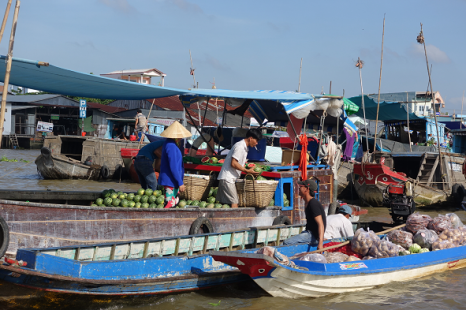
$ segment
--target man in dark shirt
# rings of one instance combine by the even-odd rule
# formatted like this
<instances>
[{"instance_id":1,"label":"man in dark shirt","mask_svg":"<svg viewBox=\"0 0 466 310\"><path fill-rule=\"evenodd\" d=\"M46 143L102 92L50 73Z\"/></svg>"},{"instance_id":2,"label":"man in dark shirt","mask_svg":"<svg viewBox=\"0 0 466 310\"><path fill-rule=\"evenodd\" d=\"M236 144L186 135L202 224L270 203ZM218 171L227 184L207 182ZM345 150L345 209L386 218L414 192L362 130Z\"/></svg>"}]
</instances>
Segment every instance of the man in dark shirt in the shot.
<instances>
[{"instance_id":1,"label":"man in dark shirt","mask_svg":"<svg viewBox=\"0 0 466 310\"><path fill-rule=\"evenodd\" d=\"M306 205L305 212L307 222L305 231L300 234L285 240L283 244L286 245L291 245L301 243L317 244L317 249L322 249L326 224L326 217L324 209L320 202L316 199L314 197L318 187L315 181L311 180L306 180L304 181L298 181L299 189L299 194L304 200Z\"/></svg>"}]
</instances>

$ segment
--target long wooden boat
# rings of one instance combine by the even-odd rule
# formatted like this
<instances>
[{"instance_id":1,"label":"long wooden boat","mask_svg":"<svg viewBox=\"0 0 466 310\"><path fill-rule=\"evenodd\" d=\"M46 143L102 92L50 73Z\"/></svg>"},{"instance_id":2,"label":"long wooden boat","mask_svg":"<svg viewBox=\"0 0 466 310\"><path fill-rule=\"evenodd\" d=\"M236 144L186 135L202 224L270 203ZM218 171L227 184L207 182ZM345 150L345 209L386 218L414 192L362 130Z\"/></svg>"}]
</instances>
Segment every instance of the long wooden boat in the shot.
<instances>
[{"instance_id":1,"label":"long wooden boat","mask_svg":"<svg viewBox=\"0 0 466 310\"><path fill-rule=\"evenodd\" d=\"M444 271L462 268L466 266L466 246L419 254L387 258L328 264L304 261L293 260L295 267L287 266L268 256L261 254L255 254L240 252L211 252L212 256L215 260L237 268L243 273L248 275L262 288L272 296L290 298L319 297L334 294L361 291L393 282L402 282ZM279 252L288 256L314 250L305 245L291 247L278 247Z\"/></svg>"},{"instance_id":2,"label":"long wooden boat","mask_svg":"<svg viewBox=\"0 0 466 310\"><path fill-rule=\"evenodd\" d=\"M43 147L41 150L41 154L36 158L35 162L39 174L45 179L77 179L98 180L101 175L101 166L97 165L86 165L79 161L72 158L61 155L52 155L50 149Z\"/></svg>"},{"instance_id":3,"label":"long wooden boat","mask_svg":"<svg viewBox=\"0 0 466 310\"><path fill-rule=\"evenodd\" d=\"M220 233L141 240L137 241L49 248L45 249L19 249L15 260L25 262L27 266L21 267L5 264L0 265L0 279L15 284L35 289L65 293L93 295L136 295L170 293L193 290L242 281L250 279L235 268L215 261L208 254L211 250L222 251L232 251L278 244L285 239L300 233L305 228L301 225L262 227Z\"/></svg>"}]
</instances>

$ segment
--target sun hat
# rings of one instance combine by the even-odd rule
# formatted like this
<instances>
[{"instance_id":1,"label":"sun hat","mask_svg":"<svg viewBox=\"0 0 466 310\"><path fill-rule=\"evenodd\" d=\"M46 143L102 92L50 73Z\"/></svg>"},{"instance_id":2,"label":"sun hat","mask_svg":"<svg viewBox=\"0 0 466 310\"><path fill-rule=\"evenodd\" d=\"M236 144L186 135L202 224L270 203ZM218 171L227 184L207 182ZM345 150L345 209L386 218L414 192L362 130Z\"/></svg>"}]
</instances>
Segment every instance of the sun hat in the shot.
<instances>
[{"instance_id":1,"label":"sun hat","mask_svg":"<svg viewBox=\"0 0 466 310\"><path fill-rule=\"evenodd\" d=\"M178 138L188 138L192 136L192 134L183 126L177 121L173 123L163 131L160 135L162 137L175 139Z\"/></svg>"}]
</instances>

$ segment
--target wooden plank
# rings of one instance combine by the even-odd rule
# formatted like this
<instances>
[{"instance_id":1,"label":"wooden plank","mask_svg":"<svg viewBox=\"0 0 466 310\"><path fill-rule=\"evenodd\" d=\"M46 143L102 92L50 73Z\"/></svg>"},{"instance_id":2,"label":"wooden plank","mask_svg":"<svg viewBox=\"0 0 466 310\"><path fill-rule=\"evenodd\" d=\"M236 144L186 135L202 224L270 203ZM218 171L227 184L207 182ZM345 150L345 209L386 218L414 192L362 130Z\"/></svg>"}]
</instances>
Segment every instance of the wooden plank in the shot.
<instances>
[{"instance_id":1,"label":"wooden plank","mask_svg":"<svg viewBox=\"0 0 466 310\"><path fill-rule=\"evenodd\" d=\"M427 184L425 185L429 186L430 186L430 185L432 181L433 177L435 174L436 169L439 162L439 157L437 157L432 168L430 172L429 179L428 177Z\"/></svg>"}]
</instances>

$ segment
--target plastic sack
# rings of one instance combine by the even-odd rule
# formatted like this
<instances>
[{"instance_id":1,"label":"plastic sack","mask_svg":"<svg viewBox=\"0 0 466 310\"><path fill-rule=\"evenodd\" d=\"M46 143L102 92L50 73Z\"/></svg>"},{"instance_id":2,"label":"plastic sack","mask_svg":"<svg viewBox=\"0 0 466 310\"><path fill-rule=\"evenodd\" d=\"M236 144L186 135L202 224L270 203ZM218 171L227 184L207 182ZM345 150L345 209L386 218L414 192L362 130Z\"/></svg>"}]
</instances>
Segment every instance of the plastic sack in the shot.
<instances>
[{"instance_id":1,"label":"plastic sack","mask_svg":"<svg viewBox=\"0 0 466 310\"><path fill-rule=\"evenodd\" d=\"M429 223L427 227L428 228L435 231L438 235L446 229L452 229L453 227L451 221L449 217L444 215L438 215L438 216L432 219Z\"/></svg>"},{"instance_id":2,"label":"plastic sack","mask_svg":"<svg viewBox=\"0 0 466 310\"><path fill-rule=\"evenodd\" d=\"M356 261L360 261L361 259L357 257L353 256L349 256L346 261L347 262Z\"/></svg>"},{"instance_id":3,"label":"plastic sack","mask_svg":"<svg viewBox=\"0 0 466 310\"><path fill-rule=\"evenodd\" d=\"M324 255L326 259L327 263L336 263L345 262L348 258L349 256L343 253L337 252L325 252Z\"/></svg>"},{"instance_id":4,"label":"plastic sack","mask_svg":"<svg viewBox=\"0 0 466 310\"><path fill-rule=\"evenodd\" d=\"M406 221L406 229L414 234L418 231L418 230L427 228L427 227L429 223L432 219L431 217L427 215L423 215L417 212L415 212L408 217Z\"/></svg>"},{"instance_id":5,"label":"plastic sack","mask_svg":"<svg viewBox=\"0 0 466 310\"><path fill-rule=\"evenodd\" d=\"M440 241L442 241L447 240L451 242L456 246L458 246L462 245L464 240L462 232L458 229L445 229L438 237Z\"/></svg>"},{"instance_id":6,"label":"plastic sack","mask_svg":"<svg viewBox=\"0 0 466 310\"><path fill-rule=\"evenodd\" d=\"M327 261L324 255L318 253L314 253L312 254L307 254L298 258L298 260L305 261L307 261L319 263L323 263L323 264L327 263Z\"/></svg>"},{"instance_id":7,"label":"plastic sack","mask_svg":"<svg viewBox=\"0 0 466 310\"><path fill-rule=\"evenodd\" d=\"M398 246L389 241L383 240L381 241L373 244L368 253L370 257L371 256L375 258L384 258L398 256L399 251L398 250Z\"/></svg>"},{"instance_id":8,"label":"plastic sack","mask_svg":"<svg viewBox=\"0 0 466 310\"><path fill-rule=\"evenodd\" d=\"M412 245L413 241L413 235L411 232L398 230L390 231L387 235L388 240L395 244L402 246L405 249L407 249Z\"/></svg>"},{"instance_id":9,"label":"plastic sack","mask_svg":"<svg viewBox=\"0 0 466 310\"><path fill-rule=\"evenodd\" d=\"M414 235L413 240L416 243L422 248L426 248L430 250L432 250L432 244L438 240L438 236L436 232L433 230L425 229L421 229Z\"/></svg>"},{"instance_id":10,"label":"plastic sack","mask_svg":"<svg viewBox=\"0 0 466 310\"><path fill-rule=\"evenodd\" d=\"M454 248L455 246L453 243L447 240L443 240L443 241L439 239L439 240L433 243L432 247L432 251L441 250L445 249Z\"/></svg>"},{"instance_id":11,"label":"plastic sack","mask_svg":"<svg viewBox=\"0 0 466 310\"><path fill-rule=\"evenodd\" d=\"M452 224L453 228L457 228L462 227L464 226L459 216L454 213L450 213L445 215L449 218Z\"/></svg>"},{"instance_id":12,"label":"plastic sack","mask_svg":"<svg viewBox=\"0 0 466 310\"><path fill-rule=\"evenodd\" d=\"M381 241L373 231L366 231L362 228L361 228L356 231L352 240L351 241L351 248L354 252L363 256L366 256L373 244L374 243Z\"/></svg>"}]
</instances>

